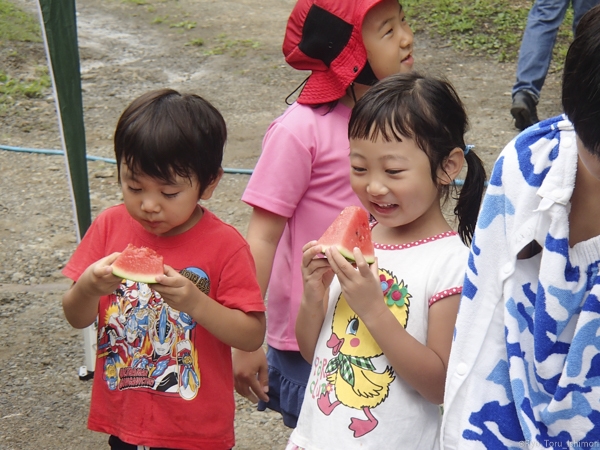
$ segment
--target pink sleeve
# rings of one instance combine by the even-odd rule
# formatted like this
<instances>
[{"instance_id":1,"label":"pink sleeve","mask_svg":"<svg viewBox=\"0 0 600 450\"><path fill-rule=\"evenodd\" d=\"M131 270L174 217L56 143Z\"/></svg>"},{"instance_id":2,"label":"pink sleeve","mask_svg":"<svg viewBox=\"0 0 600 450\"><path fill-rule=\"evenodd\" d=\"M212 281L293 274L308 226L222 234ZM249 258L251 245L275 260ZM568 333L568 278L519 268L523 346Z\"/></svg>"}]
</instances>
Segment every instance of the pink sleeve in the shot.
<instances>
[{"instance_id":1,"label":"pink sleeve","mask_svg":"<svg viewBox=\"0 0 600 450\"><path fill-rule=\"evenodd\" d=\"M432 270L439 274L436 278L433 288L433 295L429 298L428 303L429 307L441 300L456 295L460 295L462 291L469 253L469 249L460 240L458 236L452 237L451 245L444 252L440 252L437 256L436 265Z\"/></svg>"},{"instance_id":2,"label":"pink sleeve","mask_svg":"<svg viewBox=\"0 0 600 450\"><path fill-rule=\"evenodd\" d=\"M462 292L462 283L461 285L456 287L447 289L437 294L430 298L428 302L428 306L430 307L435 303L438 301L451 296L461 294Z\"/></svg>"},{"instance_id":3,"label":"pink sleeve","mask_svg":"<svg viewBox=\"0 0 600 450\"><path fill-rule=\"evenodd\" d=\"M263 141L263 150L243 195L242 200L251 206L258 207L287 218L293 215L297 205L307 189L311 180L312 164L312 157L310 146L300 140L297 135L281 123L275 122L268 130Z\"/></svg>"}]
</instances>

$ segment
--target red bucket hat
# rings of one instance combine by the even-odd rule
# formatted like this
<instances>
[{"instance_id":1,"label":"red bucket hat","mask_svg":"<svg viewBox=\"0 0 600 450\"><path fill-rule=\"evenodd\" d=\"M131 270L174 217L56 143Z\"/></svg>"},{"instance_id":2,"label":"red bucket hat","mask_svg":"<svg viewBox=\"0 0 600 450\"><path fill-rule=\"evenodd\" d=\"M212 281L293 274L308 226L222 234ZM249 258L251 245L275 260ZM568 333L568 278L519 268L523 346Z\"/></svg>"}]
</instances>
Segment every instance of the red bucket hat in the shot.
<instances>
[{"instance_id":1,"label":"red bucket hat","mask_svg":"<svg viewBox=\"0 0 600 450\"><path fill-rule=\"evenodd\" d=\"M304 104L319 104L337 100L345 95L346 90L359 75L367 63L367 56L362 37L362 26L364 18L368 11L383 0L298 0L288 20L283 46L283 52L287 63L295 69L312 71L296 102Z\"/></svg>"}]
</instances>

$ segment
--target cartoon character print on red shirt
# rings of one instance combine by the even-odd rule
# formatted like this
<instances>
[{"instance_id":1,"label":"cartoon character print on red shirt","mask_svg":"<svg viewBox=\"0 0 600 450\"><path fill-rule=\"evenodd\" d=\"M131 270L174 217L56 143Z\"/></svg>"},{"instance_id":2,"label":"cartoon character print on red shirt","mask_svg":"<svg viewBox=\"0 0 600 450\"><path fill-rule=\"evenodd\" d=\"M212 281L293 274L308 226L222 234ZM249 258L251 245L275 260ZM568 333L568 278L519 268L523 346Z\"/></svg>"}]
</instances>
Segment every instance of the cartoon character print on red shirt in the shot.
<instances>
[{"instance_id":1,"label":"cartoon character print on red shirt","mask_svg":"<svg viewBox=\"0 0 600 450\"><path fill-rule=\"evenodd\" d=\"M162 299L159 293L155 291L146 283L124 280L120 287L110 298L110 302L98 332L98 358L105 358L103 378L110 390L139 389L152 389L160 392L171 393L187 400L195 398L201 383L200 371L192 337L196 324L189 315L169 307ZM206 295L210 290L210 280L203 270L196 268L187 268L180 272L195 283Z\"/></svg>"}]
</instances>

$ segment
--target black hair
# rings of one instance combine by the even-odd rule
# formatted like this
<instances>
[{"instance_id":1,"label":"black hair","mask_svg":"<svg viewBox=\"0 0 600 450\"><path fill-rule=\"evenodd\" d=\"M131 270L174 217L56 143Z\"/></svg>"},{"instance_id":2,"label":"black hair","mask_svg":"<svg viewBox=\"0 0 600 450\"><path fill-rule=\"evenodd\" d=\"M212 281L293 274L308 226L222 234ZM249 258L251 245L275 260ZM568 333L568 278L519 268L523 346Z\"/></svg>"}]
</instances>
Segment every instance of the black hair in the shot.
<instances>
[{"instance_id":1,"label":"black hair","mask_svg":"<svg viewBox=\"0 0 600 450\"><path fill-rule=\"evenodd\" d=\"M562 98L563 110L574 126L575 131L587 150L600 158L600 4L587 12L578 23L575 38L569 47L565 61L562 84Z\"/></svg>"},{"instance_id":2,"label":"black hair","mask_svg":"<svg viewBox=\"0 0 600 450\"><path fill-rule=\"evenodd\" d=\"M199 196L220 175L224 148L227 137L226 123L219 111L206 100L195 94L183 94L171 89L160 89L143 94L132 102L121 115L115 131L114 143L119 181L121 161L125 163L134 176L139 173L170 183L174 183L174 177L179 176L198 181L200 188Z\"/></svg>"},{"instance_id":3,"label":"black hair","mask_svg":"<svg viewBox=\"0 0 600 450\"><path fill-rule=\"evenodd\" d=\"M454 88L448 81L422 75L414 72L392 75L382 80L367 91L363 97L359 99L352 111L349 124L349 138L375 141L380 136L386 142L401 141L406 138L413 139L419 148L427 154L430 162L432 179L446 201L450 193L450 186L440 183L436 175L451 151L456 148L465 149L464 136L468 128L468 120L464 106ZM458 232L465 245L471 241L485 186L486 173L482 161L471 149L465 156L468 165L468 169L464 184L460 191L454 211L459 220Z\"/></svg>"}]
</instances>

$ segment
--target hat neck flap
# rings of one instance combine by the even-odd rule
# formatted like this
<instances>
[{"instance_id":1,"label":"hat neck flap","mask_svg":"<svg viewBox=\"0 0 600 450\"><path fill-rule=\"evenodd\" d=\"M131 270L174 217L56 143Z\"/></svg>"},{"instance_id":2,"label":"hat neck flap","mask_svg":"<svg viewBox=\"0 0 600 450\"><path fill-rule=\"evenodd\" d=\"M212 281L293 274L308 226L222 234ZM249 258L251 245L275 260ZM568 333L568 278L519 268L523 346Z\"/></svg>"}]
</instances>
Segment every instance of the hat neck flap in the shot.
<instances>
[{"instance_id":1,"label":"hat neck flap","mask_svg":"<svg viewBox=\"0 0 600 450\"><path fill-rule=\"evenodd\" d=\"M297 47L307 56L322 61L328 68L334 60L339 56L349 42L353 29L353 25L344 21L340 18L316 5L312 5L305 20L302 32L302 38Z\"/></svg>"}]
</instances>

